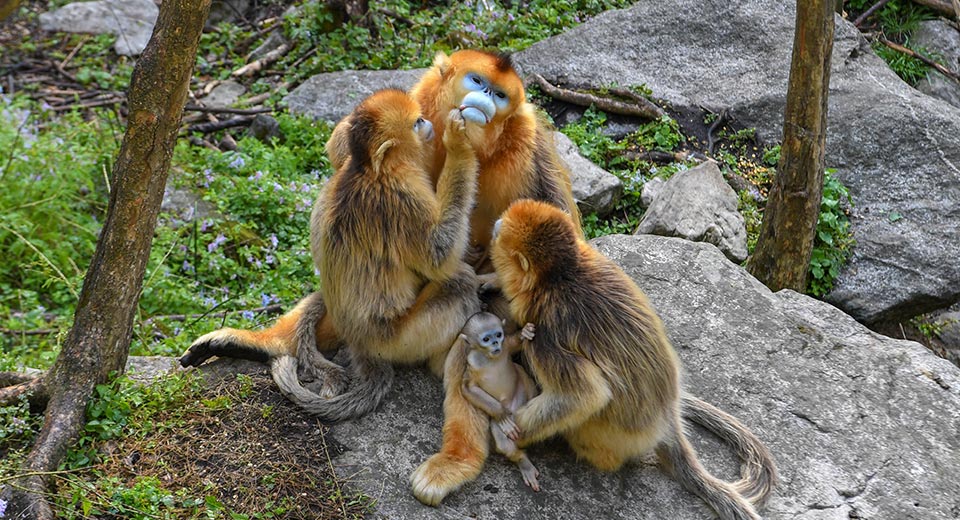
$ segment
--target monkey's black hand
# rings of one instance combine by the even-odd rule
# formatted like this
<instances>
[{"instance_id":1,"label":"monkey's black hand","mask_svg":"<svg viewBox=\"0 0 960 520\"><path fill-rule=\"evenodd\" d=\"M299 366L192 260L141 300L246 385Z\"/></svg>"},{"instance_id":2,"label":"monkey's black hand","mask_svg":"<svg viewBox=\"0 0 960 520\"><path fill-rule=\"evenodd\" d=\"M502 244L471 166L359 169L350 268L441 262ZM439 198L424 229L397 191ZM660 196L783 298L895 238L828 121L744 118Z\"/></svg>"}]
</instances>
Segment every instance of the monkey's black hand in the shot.
<instances>
[{"instance_id":1,"label":"monkey's black hand","mask_svg":"<svg viewBox=\"0 0 960 520\"><path fill-rule=\"evenodd\" d=\"M262 350L242 345L225 338L206 338L215 332L198 339L179 359L179 363L184 367L199 366L213 356L224 356L262 362L269 361L269 355Z\"/></svg>"}]
</instances>

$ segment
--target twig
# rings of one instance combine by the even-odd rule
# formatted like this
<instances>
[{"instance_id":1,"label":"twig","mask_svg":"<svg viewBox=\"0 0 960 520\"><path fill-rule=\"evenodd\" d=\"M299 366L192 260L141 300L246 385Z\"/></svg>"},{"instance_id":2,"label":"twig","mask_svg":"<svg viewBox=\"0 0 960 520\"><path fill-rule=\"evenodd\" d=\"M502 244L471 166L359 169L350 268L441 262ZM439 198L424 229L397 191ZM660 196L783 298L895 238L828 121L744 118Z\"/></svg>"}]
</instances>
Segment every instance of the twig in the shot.
<instances>
[{"instance_id":1,"label":"twig","mask_svg":"<svg viewBox=\"0 0 960 520\"><path fill-rule=\"evenodd\" d=\"M71 283L57 266L41 251L31 242L25 237L14 229L0 223L0 228L1 228L14 235L22 241L44 261L47 265L53 269L64 283L68 290L74 298L79 298L78 294Z\"/></svg>"},{"instance_id":2,"label":"twig","mask_svg":"<svg viewBox=\"0 0 960 520\"><path fill-rule=\"evenodd\" d=\"M12 336L27 336L50 335L58 333L61 329L23 329L23 330L4 328L0 328L0 334Z\"/></svg>"},{"instance_id":3,"label":"twig","mask_svg":"<svg viewBox=\"0 0 960 520\"><path fill-rule=\"evenodd\" d=\"M275 111L271 108L247 109L241 109L221 107L208 107L192 105L188 105L183 109L186 111L192 111L204 113L223 113L241 115L254 115L264 113L269 113Z\"/></svg>"},{"instance_id":4,"label":"twig","mask_svg":"<svg viewBox=\"0 0 960 520\"><path fill-rule=\"evenodd\" d=\"M920 60L926 64L932 67L945 76L951 78L960 83L960 74L951 71L935 61L922 55L911 49L892 42L881 36L879 39L883 44L897 51Z\"/></svg>"},{"instance_id":5,"label":"twig","mask_svg":"<svg viewBox=\"0 0 960 520\"><path fill-rule=\"evenodd\" d=\"M255 116L243 116L226 120L199 124L190 126L186 130L187 133L193 132L210 133L230 128L249 125L253 120Z\"/></svg>"},{"instance_id":6,"label":"twig","mask_svg":"<svg viewBox=\"0 0 960 520\"><path fill-rule=\"evenodd\" d=\"M311 48L299 58L295 62L289 66L289 69L295 69L307 59L318 52L318 46L314 46Z\"/></svg>"},{"instance_id":7,"label":"twig","mask_svg":"<svg viewBox=\"0 0 960 520\"><path fill-rule=\"evenodd\" d=\"M251 309L245 309L224 311L213 313L183 314L161 315L152 316L144 321L144 323L150 323L156 320L162 319L174 321L186 321L192 319L210 317L214 318L219 317L223 317L234 314L239 314L247 312L273 314L281 312L283 308L281 304L273 304Z\"/></svg>"},{"instance_id":8,"label":"twig","mask_svg":"<svg viewBox=\"0 0 960 520\"><path fill-rule=\"evenodd\" d=\"M401 15L389 9L380 7L375 10L380 13L396 20L406 25L411 27L417 25L412 20Z\"/></svg>"},{"instance_id":9,"label":"twig","mask_svg":"<svg viewBox=\"0 0 960 520\"><path fill-rule=\"evenodd\" d=\"M854 24L858 29L864 21L878 10L888 3L891 0L881 0L862 13L854 22Z\"/></svg>"},{"instance_id":10,"label":"twig","mask_svg":"<svg viewBox=\"0 0 960 520\"><path fill-rule=\"evenodd\" d=\"M91 37L90 35L85 35L77 45L71 51L66 57L66 58L57 65L57 69L62 72L67 64L73 59L77 53L85 44Z\"/></svg>"},{"instance_id":11,"label":"twig","mask_svg":"<svg viewBox=\"0 0 960 520\"><path fill-rule=\"evenodd\" d=\"M607 98L603 98L588 94L569 90L557 87L551 84L538 74L534 74L533 77L537 84L546 94L556 99L578 105L587 107L594 105L605 112L631 116L637 116L652 119L656 119L664 115L664 111L659 107L644 99L645 103L631 104Z\"/></svg>"},{"instance_id":12,"label":"twig","mask_svg":"<svg viewBox=\"0 0 960 520\"><path fill-rule=\"evenodd\" d=\"M87 109L105 106L121 104L125 101L121 98L113 98L98 100L86 103L66 105L51 107L51 110L55 112L64 111L76 108L81 109Z\"/></svg>"},{"instance_id":13,"label":"twig","mask_svg":"<svg viewBox=\"0 0 960 520\"><path fill-rule=\"evenodd\" d=\"M277 48L266 53L263 57L248 64L232 72L231 76L235 78L252 75L266 66L278 60L291 49L290 43L284 43Z\"/></svg>"}]
</instances>

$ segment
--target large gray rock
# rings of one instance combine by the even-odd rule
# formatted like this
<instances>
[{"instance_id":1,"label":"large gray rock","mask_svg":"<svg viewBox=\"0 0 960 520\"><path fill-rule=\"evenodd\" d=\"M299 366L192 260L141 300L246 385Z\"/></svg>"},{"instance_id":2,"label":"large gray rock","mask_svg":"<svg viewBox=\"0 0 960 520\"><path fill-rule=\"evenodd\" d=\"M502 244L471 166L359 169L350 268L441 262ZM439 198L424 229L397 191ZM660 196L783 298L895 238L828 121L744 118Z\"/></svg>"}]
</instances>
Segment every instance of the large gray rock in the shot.
<instances>
[{"instance_id":1,"label":"large gray rock","mask_svg":"<svg viewBox=\"0 0 960 520\"><path fill-rule=\"evenodd\" d=\"M960 193L960 110L913 90L894 75L851 24L838 18L832 65L826 162L850 189L855 204L852 217L857 247L828 300L864 322L907 317L948 305L960 298ZM607 12L567 32L536 44L514 57L525 73L540 73L548 80L587 85L647 85L656 96L684 108L706 107L716 112L725 109L742 124L756 128L759 137L769 143L780 140L795 20L795 3L764 0L746 2L671 0L660 2L640 2L630 9Z\"/></svg>"},{"instance_id":2,"label":"large gray rock","mask_svg":"<svg viewBox=\"0 0 960 520\"><path fill-rule=\"evenodd\" d=\"M619 201L623 191L623 185L620 179L580 155L578 146L565 135L559 132L554 132L555 145L561 158L567 165L571 173L573 193L581 213L585 215L595 213L600 216L605 216L611 212Z\"/></svg>"},{"instance_id":3,"label":"large gray rock","mask_svg":"<svg viewBox=\"0 0 960 520\"><path fill-rule=\"evenodd\" d=\"M97 1L71 3L50 13L41 13L39 17L41 29L47 31L60 31L76 33L115 34L117 38L114 48L118 55L135 56L141 53L150 39L158 13L158 6L151 0L101 0Z\"/></svg>"},{"instance_id":4,"label":"large gray rock","mask_svg":"<svg viewBox=\"0 0 960 520\"><path fill-rule=\"evenodd\" d=\"M744 218L738 211L738 196L724 179L716 163L709 161L701 164L689 170L678 172L662 183L655 182L656 189L643 189L643 195L652 199L635 233L678 237L693 241L704 241L715 245L729 258L739 264L747 258L747 241Z\"/></svg>"},{"instance_id":5,"label":"large gray rock","mask_svg":"<svg viewBox=\"0 0 960 520\"><path fill-rule=\"evenodd\" d=\"M948 23L942 20L928 20L920 23L918 28L911 38L912 45L924 48L928 53L941 56L947 69L955 73L960 73L960 31ZM920 91L948 102L953 106L960 107L960 83L953 79L945 76L935 70L931 70L926 78L920 81L916 87Z\"/></svg>"},{"instance_id":6,"label":"large gray rock","mask_svg":"<svg viewBox=\"0 0 960 520\"><path fill-rule=\"evenodd\" d=\"M314 118L335 122L348 115L359 102L376 91L385 88L397 88L408 91L418 80L427 69L412 69L414 70L346 71L317 74L310 78L287 95L284 99L291 113L308 115Z\"/></svg>"},{"instance_id":7,"label":"large gray rock","mask_svg":"<svg viewBox=\"0 0 960 520\"><path fill-rule=\"evenodd\" d=\"M708 244L647 235L603 237L592 242L639 283L663 319L685 367L687 389L741 418L771 448L783 480L764 515L767 520L955 519L960 508L960 371L916 343L891 339L872 332L829 304L787 290L774 294ZM526 489L515 466L494 453L479 478L453 494L437 510L422 506L411 496L407 479L414 469L439 448L442 422L441 383L422 370L400 370L395 386L379 409L364 418L334 426L328 436L346 450L333 461L338 473L377 500L377 517L429 519L474 518L578 519L582 518L700 520L714 518L703 503L651 464L637 463L613 474L602 474L576 459L560 441L529 449L530 460L541 470L541 493ZM735 477L737 465L729 449L695 428L691 435L707 468L724 479Z\"/></svg>"}]
</instances>

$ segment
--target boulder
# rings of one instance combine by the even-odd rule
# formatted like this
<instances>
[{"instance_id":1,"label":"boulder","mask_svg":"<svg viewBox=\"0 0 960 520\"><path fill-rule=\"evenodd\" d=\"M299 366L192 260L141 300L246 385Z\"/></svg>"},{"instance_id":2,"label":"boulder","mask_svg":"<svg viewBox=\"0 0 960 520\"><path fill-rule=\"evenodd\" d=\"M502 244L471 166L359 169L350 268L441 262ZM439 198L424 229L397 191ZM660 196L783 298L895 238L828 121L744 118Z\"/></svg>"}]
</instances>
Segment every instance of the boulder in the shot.
<instances>
[{"instance_id":1,"label":"boulder","mask_svg":"<svg viewBox=\"0 0 960 520\"><path fill-rule=\"evenodd\" d=\"M567 165L571 173L573 188L573 194L580 210L583 215L595 213L600 216L605 216L611 212L619 201L623 191L623 185L620 179L580 155L578 147L565 135L559 132L554 132L555 145L561 158Z\"/></svg>"},{"instance_id":2,"label":"boulder","mask_svg":"<svg viewBox=\"0 0 960 520\"><path fill-rule=\"evenodd\" d=\"M960 298L960 228L957 224L960 194L960 110L918 92L897 78L850 23L838 17L832 63L826 163L850 189L855 205L851 216L857 245L828 300L865 323L904 318L949 305ZM513 57L524 73L541 73L548 81L584 85L647 85L655 96L686 110L703 106L717 113L725 109L741 124L755 129L765 143L780 141L795 21L795 3L770 0L743 2L672 0L661 2L641 2L628 9L606 12L575 28L534 45Z\"/></svg>"},{"instance_id":3,"label":"boulder","mask_svg":"<svg viewBox=\"0 0 960 520\"><path fill-rule=\"evenodd\" d=\"M687 389L737 416L769 446L779 466L782 481L763 516L767 520L808 519L866 519L931 520L956 518L960 501L960 370L915 342L896 340L873 333L833 306L790 291L771 292L709 244L648 235L601 237L592 244L623 267L647 294L661 317L684 365ZM577 460L561 441L536 446L527 453L541 472L539 494L526 489L516 466L494 453L479 478L448 497L438 509L423 507L410 495L408 479L413 470L440 447L442 420L441 383L422 369L399 369L395 385L379 409L363 418L333 426L326 439L344 450L332 460L337 472L377 501L374 517L422 519L483 518L578 519L582 518L700 520L715 518L703 503L650 463L638 462L614 473L602 473ZM698 428L691 428L691 438L708 470L723 479L735 478L738 467L730 449Z\"/></svg>"},{"instance_id":4,"label":"boulder","mask_svg":"<svg viewBox=\"0 0 960 520\"><path fill-rule=\"evenodd\" d=\"M118 36L114 48L118 55L135 56L141 53L150 39L159 10L153 0L102 0L96 1L71 3L51 12L41 13L39 17L41 30L99 34L111 33Z\"/></svg>"},{"instance_id":5,"label":"boulder","mask_svg":"<svg viewBox=\"0 0 960 520\"><path fill-rule=\"evenodd\" d=\"M747 256L746 228L743 216L738 212L738 196L724 179L715 162L710 161L701 164L689 170L677 172L662 184L658 183L648 191L645 185L642 196L652 200L638 226L636 233L678 237L693 241L702 241L716 245L730 260L739 263L743 262Z\"/></svg>"},{"instance_id":6,"label":"boulder","mask_svg":"<svg viewBox=\"0 0 960 520\"><path fill-rule=\"evenodd\" d=\"M246 88L239 82L232 80L225 80L213 88L202 100L205 106L219 108L224 108L232 106L242 95L246 93Z\"/></svg>"},{"instance_id":7,"label":"boulder","mask_svg":"<svg viewBox=\"0 0 960 520\"><path fill-rule=\"evenodd\" d=\"M397 88L408 91L428 69L412 69L414 70L344 71L318 74L310 78L287 95L284 100L291 113L307 115L317 119L337 122L352 111L357 104L375 91L385 88Z\"/></svg>"},{"instance_id":8,"label":"boulder","mask_svg":"<svg viewBox=\"0 0 960 520\"><path fill-rule=\"evenodd\" d=\"M960 73L960 31L945 21L941 20L927 20L919 23L919 27L911 38L911 43L924 49L930 54L941 57L947 69L955 73ZM930 70L927 77L919 82L916 87L920 91L943 100L956 107L960 107L960 83L934 70Z\"/></svg>"}]
</instances>

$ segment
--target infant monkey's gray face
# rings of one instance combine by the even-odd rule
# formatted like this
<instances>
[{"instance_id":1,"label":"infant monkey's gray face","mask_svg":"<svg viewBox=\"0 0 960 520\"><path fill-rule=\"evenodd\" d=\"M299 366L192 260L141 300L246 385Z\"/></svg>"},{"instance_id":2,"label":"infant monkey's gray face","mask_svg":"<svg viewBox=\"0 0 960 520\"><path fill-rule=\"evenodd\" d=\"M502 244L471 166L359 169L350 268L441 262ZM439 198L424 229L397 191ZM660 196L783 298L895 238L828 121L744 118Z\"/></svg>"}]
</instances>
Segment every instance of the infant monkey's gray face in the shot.
<instances>
[{"instance_id":1,"label":"infant monkey's gray face","mask_svg":"<svg viewBox=\"0 0 960 520\"><path fill-rule=\"evenodd\" d=\"M477 339L479 345L488 350L490 354L495 356L500 353L502 346L503 332L502 327L496 326L480 332Z\"/></svg>"}]
</instances>

